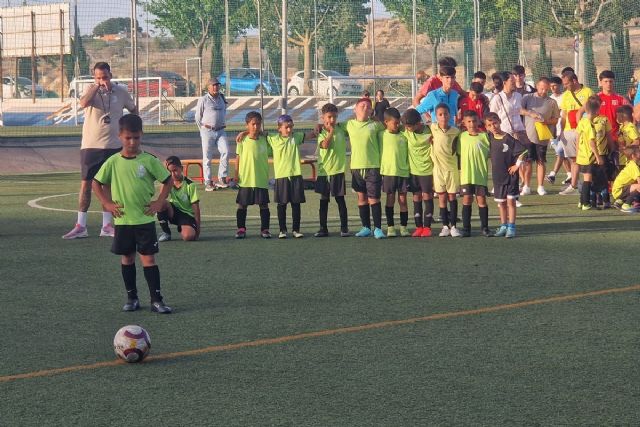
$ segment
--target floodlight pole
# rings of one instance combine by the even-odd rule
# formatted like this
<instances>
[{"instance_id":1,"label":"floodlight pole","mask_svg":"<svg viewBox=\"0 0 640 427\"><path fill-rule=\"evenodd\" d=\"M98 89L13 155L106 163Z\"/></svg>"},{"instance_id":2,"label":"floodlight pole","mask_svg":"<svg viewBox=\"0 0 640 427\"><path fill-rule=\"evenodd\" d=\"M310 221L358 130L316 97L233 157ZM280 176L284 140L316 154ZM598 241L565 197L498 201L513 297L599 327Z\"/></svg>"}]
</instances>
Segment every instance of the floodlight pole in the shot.
<instances>
[{"instance_id":1,"label":"floodlight pole","mask_svg":"<svg viewBox=\"0 0 640 427\"><path fill-rule=\"evenodd\" d=\"M64 14L63 9L59 10L60 34L60 64L61 80L60 84L61 92L61 102L64 102L64 81L65 77L64 72Z\"/></svg>"},{"instance_id":2,"label":"floodlight pole","mask_svg":"<svg viewBox=\"0 0 640 427\"><path fill-rule=\"evenodd\" d=\"M412 28L413 32L412 37L413 48L412 59L412 72L414 76L417 75L417 7L416 0L413 0L412 11Z\"/></svg>"},{"instance_id":3,"label":"floodlight pole","mask_svg":"<svg viewBox=\"0 0 640 427\"><path fill-rule=\"evenodd\" d=\"M259 73L260 95L260 106L261 114L263 118L262 125L263 130L264 128L264 97L263 74L263 69L262 46L262 38L261 15L261 0L257 0L257 12L258 34L258 39L259 61Z\"/></svg>"},{"instance_id":4,"label":"floodlight pole","mask_svg":"<svg viewBox=\"0 0 640 427\"><path fill-rule=\"evenodd\" d=\"M282 48L281 49L281 107L281 114L287 114L288 102L288 75L287 71L288 55L288 33L287 18L288 14L287 7L287 0L282 0L282 14L281 37Z\"/></svg>"},{"instance_id":5,"label":"floodlight pole","mask_svg":"<svg viewBox=\"0 0 640 427\"><path fill-rule=\"evenodd\" d=\"M35 27L36 17L35 12L31 11L31 25L32 43L31 56L32 80L32 86L31 90L32 94L32 102L35 103L36 101L36 64L35 60L36 54L36 32ZM15 81L15 85L17 89L18 86L18 75L16 74Z\"/></svg>"},{"instance_id":6,"label":"floodlight pole","mask_svg":"<svg viewBox=\"0 0 640 427\"><path fill-rule=\"evenodd\" d=\"M131 0L131 38L132 60L132 69L133 91L133 97L136 106L139 110L138 75L138 67L137 44L137 7L136 0ZM161 91L161 88L158 89Z\"/></svg>"},{"instance_id":7,"label":"floodlight pole","mask_svg":"<svg viewBox=\"0 0 640 427\"><path fill-rule=\"evenodd\" d=\"M225 55L225 77L226 75L225 84L225 91L228 97L231 92L230 84L231 86L230 67L230 42L229 19L229 5L228 0L225 0L224 4L225 10ZM211 76L212 79L215 76Z\"/></svg>"},{"instance_id":8,"label":"floodlight pole","mask_svg":"<svg viewBox=\"0 0 640 427\"><path fill-rule=\"evenodd\" d=\"M376 74L376 69L375 46L375 13L374 15L375 4L374 0L371 0L371 42L372 64L372 71L374 78ZM374 80L374 85L373 89L375 90L375 78Z\"/></svg>"}]
</instances>

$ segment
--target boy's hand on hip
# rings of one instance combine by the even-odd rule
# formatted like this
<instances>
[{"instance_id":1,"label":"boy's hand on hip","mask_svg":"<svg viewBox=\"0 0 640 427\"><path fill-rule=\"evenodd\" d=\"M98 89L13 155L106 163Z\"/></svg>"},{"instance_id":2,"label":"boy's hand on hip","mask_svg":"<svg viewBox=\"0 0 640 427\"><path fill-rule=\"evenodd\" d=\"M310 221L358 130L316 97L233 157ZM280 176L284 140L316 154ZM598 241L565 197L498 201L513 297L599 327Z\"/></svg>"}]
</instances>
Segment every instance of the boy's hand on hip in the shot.
<instances>
[{"instance_id":1,"label":"boy's hand on hip","mask_svg":"<svg viewBox=\"0 0 640 427\"><path fill-rule=\"evenodd\" d=\"M163 207L163 201L156 200L147 205L145 211L145 215L152 216L161 211Z\"/></svg>"},{"instance_id":2,"label":"boy's hand on hip","mask_svg":"<svg viewBox=\"0 0 640 427\"><path fill-rule=\"evenodd\" d=\"M109 202L104 205L105 210L111 213L114 217L118 218L123 216L123 212L122 210L123 206L116 202Z\"/></svg>"}]
</instances>

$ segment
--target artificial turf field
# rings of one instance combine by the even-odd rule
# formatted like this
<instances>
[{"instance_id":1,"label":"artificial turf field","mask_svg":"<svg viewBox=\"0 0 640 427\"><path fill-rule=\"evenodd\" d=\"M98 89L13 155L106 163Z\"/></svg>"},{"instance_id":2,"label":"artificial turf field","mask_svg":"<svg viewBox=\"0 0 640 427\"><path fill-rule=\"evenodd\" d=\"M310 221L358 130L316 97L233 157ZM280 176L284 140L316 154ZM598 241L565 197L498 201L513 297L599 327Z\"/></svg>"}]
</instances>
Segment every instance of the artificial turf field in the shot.
<instances>
[{"instance_id":1,"label":"artificial turf field","mask_svg":"<svg viewBox=\"0 0 640 427\"><path fill-rule=\"evenodd\" d=\"M472 238L387 239L312 238L317 228L317 196L309 190L303 210L303 230L307 238L265 241L258 237L257 208L250 208L247 240L235 241L235 191L201 192L203 219L202 241L193 243L163 242L158 257L165 299L176 311L167 317L149 312L145 283L139 266L138 282L143 310L131 314L119 311L125 298L117 256L109 254L110 238L98 238L100 214L89 215L90 239L64 241L60 238L74 222L77 194L49 197L77 192L79 175L71 174L0 176L0 302L0 425L119 425L124 423L166 425L634 425L640 424L640 333L640 279L637 273L638 217L613 211L577 211L577 197L533 196L523 198L516 239L480 237L475 207ZM111 340L120 326L138 323L151 333L152 356L140 365L116 363ZM347 195L352 230L359 229L354 194ZM330 204L331 230L338 230L334 203ZM497 225L497 207L490 201L491 228ZM28 201L45 197L36 204L59 211L28 207ZM278 227L272 203L272 231ZM546 187L557 194L559 185Z\"/></svg>"}]
</instances>

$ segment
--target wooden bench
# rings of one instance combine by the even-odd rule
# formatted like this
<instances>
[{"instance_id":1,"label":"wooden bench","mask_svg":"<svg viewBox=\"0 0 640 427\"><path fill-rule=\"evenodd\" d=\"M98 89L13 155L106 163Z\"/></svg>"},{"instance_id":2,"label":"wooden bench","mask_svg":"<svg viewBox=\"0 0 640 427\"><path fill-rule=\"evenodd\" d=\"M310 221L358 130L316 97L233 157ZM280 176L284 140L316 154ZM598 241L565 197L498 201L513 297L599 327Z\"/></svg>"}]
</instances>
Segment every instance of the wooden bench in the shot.
<instances>
[{"instance_id":1,"label":"wooden bench","mask_svg":"<svg viewBox=\"0 0 640 427\"><path fill-rule=\"evenodd\" d=\"M194 181L204 183L203 159L183 159L181 160L184 171L184 176ZM316 165L317 161L316 159L305 159L300 160L301 165L308 165L311 169L311 177L304 177L305 181L311 182L315 182L317 175ZM237 183L238 179L238 175L237 158L227 160L229 164L234 166L234 178ZM189 175L189 166L193 166L197 168L199 173L196 175ZM219 159L211 159L211 165L219 165ZM273 164L273 159L269 157L269 164ZM216 181L218 177L211 177Z\"/></svg>"}]
</instances>

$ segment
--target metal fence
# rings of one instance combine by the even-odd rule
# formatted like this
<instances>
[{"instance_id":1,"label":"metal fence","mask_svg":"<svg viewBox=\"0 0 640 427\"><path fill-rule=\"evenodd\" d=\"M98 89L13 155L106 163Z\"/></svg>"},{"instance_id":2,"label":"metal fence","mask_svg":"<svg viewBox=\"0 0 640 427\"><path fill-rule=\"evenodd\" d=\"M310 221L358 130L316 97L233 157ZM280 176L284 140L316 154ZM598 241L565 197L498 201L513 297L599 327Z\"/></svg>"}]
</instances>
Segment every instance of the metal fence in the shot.
<instances>
[{"instance_id":1,"label":"metal fence","mask_svg":"<svg viewBox=\"0 0 640 427\"><path fill-rule=\"evenodd\" d=\"M231 121L241 122L246 110L264 108L274 115L285 109L297 120L314 121L317 106L328 99L347 100L361 96L360 90L387 89L388 96L402 99L405 106L411 91L394 91L407 80L376 79L375 76L416 76L418 82L437 72L437 60L445 55L456 59L458 80L466 88L476 70L488 74L522 64L531 80L544 75L557 75L564 66L574 66L583 82L597 88L597 73L605 68L616 71L619 92L627 95L640 75L640 2L628 0L538 0L503 2L480 0L374 0L369 2L334 0L145 0L138 2L111 0L108 8L94 0L78 0L68 4L69 15L60 20L70 38L68 53L44 56L35 47L29 56L8 55L16 40L9 38L7 12L13 4L5 0L2 9L2 44L0 55L3 84L3 126L74 126L81 111L69 113L77 83L91 75L91 66L98 61L109 61L115 77L132 82L127 85L137 97L146 122L168 124L192 121L195 103L210 76L219 78L230 101ZM136 78L155 78L157 87L151 90L139 82ZM25 6L48 5L50 1L27 1ZM287 23L284 46L282 27L283 15ZM35 33L43 23L35 15ZM339 75L356 76L348 81Z\"/></svg>"}]
</instances>

